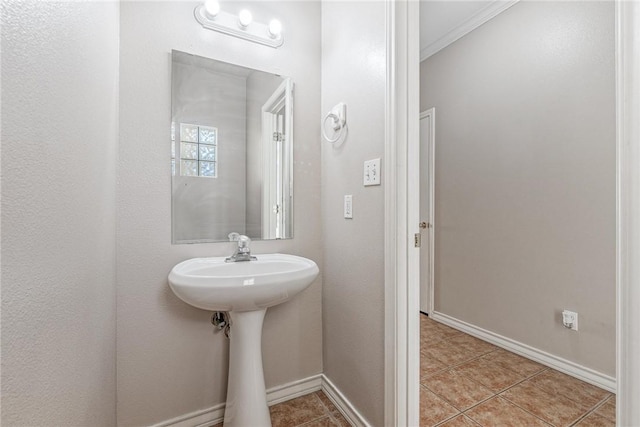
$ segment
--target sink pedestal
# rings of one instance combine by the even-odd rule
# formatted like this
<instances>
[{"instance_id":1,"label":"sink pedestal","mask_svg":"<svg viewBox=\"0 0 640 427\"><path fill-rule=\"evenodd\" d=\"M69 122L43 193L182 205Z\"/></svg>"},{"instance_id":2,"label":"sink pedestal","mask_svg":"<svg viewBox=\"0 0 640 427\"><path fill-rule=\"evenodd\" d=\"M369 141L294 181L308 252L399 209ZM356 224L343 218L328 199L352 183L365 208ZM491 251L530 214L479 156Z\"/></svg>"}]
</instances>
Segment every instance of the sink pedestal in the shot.
<instances>
[{"instance_id":1,"label":"sink pedestal","mask_svg":"<svg viewBox=\"0 0 640 427\"><path fill-rule=\"evenodd\" d=\"M253 311L229 312L231 321L229 363L229 368L226 407L224 417L224 427L271 427L270 414L267 403L262 360L261 338L263 321L267 308Z\"/></svg>"}]
</instances>

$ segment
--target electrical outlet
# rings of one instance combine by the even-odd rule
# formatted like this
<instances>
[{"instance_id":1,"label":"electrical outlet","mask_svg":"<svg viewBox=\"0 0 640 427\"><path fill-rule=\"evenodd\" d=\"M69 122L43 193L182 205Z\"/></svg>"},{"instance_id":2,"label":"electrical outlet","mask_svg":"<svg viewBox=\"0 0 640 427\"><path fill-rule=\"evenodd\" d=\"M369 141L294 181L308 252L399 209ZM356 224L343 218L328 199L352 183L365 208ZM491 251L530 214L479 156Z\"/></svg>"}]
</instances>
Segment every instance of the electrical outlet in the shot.
<instances>
[{"instance_id":1,"label":"electrical outlet","mask_svg":"<svg viewBox=\"0 0 640 427\"><path fill-rule=\"evenodd\" d=\"M363 181L364 186L380 185L380 158L369 160L364 162L364 166Z\"/></svg>"},{"instance_id":2,"label":"electrical outlet","mask_svg":"<svg viewBox=\"0 0 640 427\"><path fill-rule=\"evenodd\" d=\"M353 210L352 195L345 195L344 198L344 218L348 219L352 219L353 217Z\"/></svg>"},{"instance_id":3,"label":"electrical outlet","mask_svg":"<svg viewBox=\"0 0 640 427\"><path fill-rule=\"evenodd\" d=\"M567 310L563 310L562 315L562 320L563 324L566 328L578 331L578 313Z\"/></svg>"}]
</instances>

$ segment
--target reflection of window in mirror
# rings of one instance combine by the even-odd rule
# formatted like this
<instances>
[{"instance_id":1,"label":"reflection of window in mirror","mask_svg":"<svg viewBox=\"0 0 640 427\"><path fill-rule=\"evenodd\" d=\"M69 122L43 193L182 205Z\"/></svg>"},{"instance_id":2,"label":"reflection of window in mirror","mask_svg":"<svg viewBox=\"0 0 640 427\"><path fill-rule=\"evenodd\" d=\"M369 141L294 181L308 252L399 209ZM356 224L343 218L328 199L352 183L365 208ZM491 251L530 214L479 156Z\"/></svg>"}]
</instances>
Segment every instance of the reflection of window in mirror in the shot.
<instances>
[{"instance_id":1,"label":"reflection of window in mirror","mask_svg":"<svg viewBox=\"0 0 640 427\"><path fill-rule=\"evenodd\" d=\"M218 160L217 151L217 128L209 126L204 126L184 123L180 123L178 135L178 139L180 142L180 161L178 165L180 176L187 176L217 178L217 164ZM176 175L176 127L173 121L171 127L172 155L171 163L172 169L172 175Z\"/></svg>"}]
</instances>

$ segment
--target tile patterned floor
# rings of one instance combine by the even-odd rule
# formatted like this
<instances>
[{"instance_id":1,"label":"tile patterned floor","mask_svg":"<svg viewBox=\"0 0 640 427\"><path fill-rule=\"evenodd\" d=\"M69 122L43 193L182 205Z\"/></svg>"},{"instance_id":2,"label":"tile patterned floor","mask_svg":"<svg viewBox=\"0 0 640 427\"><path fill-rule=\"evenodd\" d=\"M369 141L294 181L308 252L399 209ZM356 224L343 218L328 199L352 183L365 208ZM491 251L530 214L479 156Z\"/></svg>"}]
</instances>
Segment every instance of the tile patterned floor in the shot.
<instances>
[{"instance_id":1,"label":"tile patterned floor","mask_svg":"<svg viewBox=\"0 0 640 427\"><path fill-rule=\"evenodd\" d=\"M615 427L615 396L611 393L524 358L434 321L426 316L421 314L421 392L420 425L426 427L436 426L449 427L529 426L554 427L566 426L589 427Z\"/></svg>"},{"instance_id":2,"label":"tile patterned floor","mask_svg":"<svg viewBox=\"0 0 640 427\"><path fill-rule=\"evenodd\" d=\"M270 407L272 427L349 427L350 424L322 391L317 391ZM222 427L222 423L219 423L212 427Z\"/></svg>"},{"instance_id":3,"label":"tile patterned floor","mask_svg":"<svg viewBox=\"0 0 640 427\"><path fill-rule=\"evenodd\" d=\"M537 427L615 427L615 396L611 393L539 364L432 320L421 314L420 427ZM322 390L269 407L273 427L346 427L350 425ZM212 427L223 427L221 423Z\"/></svg>"}]
</instances>

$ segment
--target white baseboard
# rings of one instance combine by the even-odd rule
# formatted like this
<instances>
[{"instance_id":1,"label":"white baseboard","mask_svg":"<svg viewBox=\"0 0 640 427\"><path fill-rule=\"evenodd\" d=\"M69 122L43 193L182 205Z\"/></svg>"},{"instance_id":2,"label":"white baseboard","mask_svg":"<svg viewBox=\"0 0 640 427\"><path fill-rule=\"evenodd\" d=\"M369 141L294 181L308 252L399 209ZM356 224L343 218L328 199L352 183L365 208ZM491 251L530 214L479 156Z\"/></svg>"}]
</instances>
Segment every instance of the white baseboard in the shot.
<instances>
[{"instance_id":1,"label":"white baseboard","mask_svg":"<svg viewBox=\"0 0 640 427\"><path fill-rule=\"evenodd\" d=\"M267 390L267 401L269 406L289 400L322 389L323 374L318 374L313 376L286 384L274 387ZM221 403L211 407L182 415L153 425L152 427L204 427L214 425L223 421L224 415L225 403Z\"/></svg>"},{"instance_id":2,"label":"white baseboard","mask_svg":"<svg viewBox=\"0 0 640 427\"><path fill-rule=\"evenodd\" d=\"M225 403L221 403L211 407L186 414L152 425L151 427L199 427L210 426L223 421Z\"/></svg>"},{"instance_id":3,"label":"white baseboard","mask_svg":"<svg viewBox=\"0 0 640 427\"><path fill-rule=\"evenodd\" d=\"M511 339L476 326L439 312L433 311L430 316L432 319L481 339L532 360L589 383L614 393L616 392L616 379L612 377L570 361Z\"/></svg>"},{"instance_id":4,"label":"white baseboard","mask_svg":"<svg viewBox=\"0 0 640 427\"><path fill-rule=\"evenodd\" d=\"M270 406L302 396L321 389L322 388L323 374L318 374L313 376L286 384L281 386L277 386L267 390L267 401L269 406Z\"/></svg>"},{"instance_id":5,"label":"white baseboard","mask_svg":"<svg viewBox=\"0 0 640 427\"><path fill-rule=\"evenodd\" d=\"M371 427L371 425L357 410L339 390L323 373L322 378L322 390L352 426L357 427Z\"/></svg>"},{"instance_id":6,"label":"white baseboard","mask_svg":"<svg viewBox=\"0 0 640 427\"><path fill-rule=\"evenodd\" d=\"M370 427L370 425L333 383L323 374L319 374L269 389L267 393L267 401L270 406L308 394L320 390L324 392L348 421L355 427ZM196 411L155 424L150 427L206 427L222 422L224 417L225 404L221 403L211 407Z\"/></svg>"}]
</instances>

